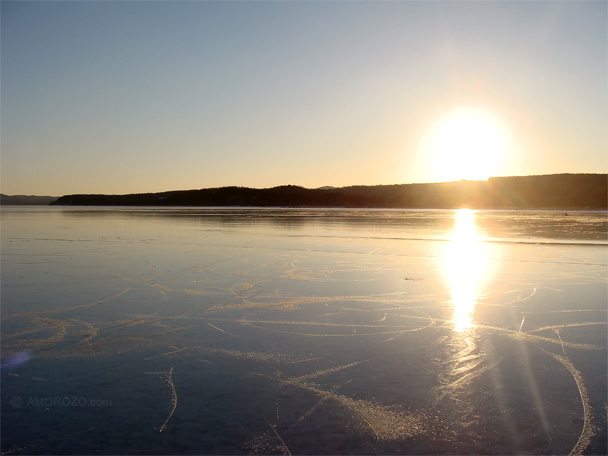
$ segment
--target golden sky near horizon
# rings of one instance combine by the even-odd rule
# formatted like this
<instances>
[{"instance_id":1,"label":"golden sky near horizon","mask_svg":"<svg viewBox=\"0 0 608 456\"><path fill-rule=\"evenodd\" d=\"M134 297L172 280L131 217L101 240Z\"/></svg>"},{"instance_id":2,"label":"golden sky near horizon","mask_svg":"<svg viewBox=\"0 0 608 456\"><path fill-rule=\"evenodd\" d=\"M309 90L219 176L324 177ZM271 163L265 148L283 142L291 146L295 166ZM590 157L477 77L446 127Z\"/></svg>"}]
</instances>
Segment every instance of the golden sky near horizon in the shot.
<instances>
[{"instance_id":1,"label":"golden sky near horizon","mask_svg":"<svg viewBox=\"0 0 608 456\"><path fill-rule=\"evenodd\" d=\"M484 178L488 176L608 172L607 3L603 1L569 2L441 2L60 2L1 2L2 73L1 192L7 194L131 193L237 185L261 188L290 183L307 187L412 183Z\"/></svg>"}]
</instances>

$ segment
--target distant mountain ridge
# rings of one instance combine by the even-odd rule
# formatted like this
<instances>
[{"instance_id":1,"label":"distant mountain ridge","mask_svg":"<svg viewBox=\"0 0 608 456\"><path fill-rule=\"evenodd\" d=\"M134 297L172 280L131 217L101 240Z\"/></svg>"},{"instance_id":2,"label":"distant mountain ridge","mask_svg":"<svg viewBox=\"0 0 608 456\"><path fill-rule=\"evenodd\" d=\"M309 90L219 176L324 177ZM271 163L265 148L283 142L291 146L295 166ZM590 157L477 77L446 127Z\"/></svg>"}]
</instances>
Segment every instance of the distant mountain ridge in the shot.
<instances>
[{"instance_id":1,"label":"distant mountain ridge","mask_svg":"<svg viewBox=\"0 0 608 456\"><path fill-rule=\"evenodd\" d=\"M0 194L0 205L48 205L58 199L58 197L48 196L22 195L10 195Z\"/></svg>"},{"instance_id":2,"label":"distant mountain ridge","mask_svg":"<svg viewBox=\"0 0 608 456\"><path fill-rule=\"evenodd\" d=\"M482 209L587 209L608 210L608 174L556 174L550 175L507 177L496 177L483 181L463 181L440 183L337 187L326 187L311 189L290 185L261 189L234 186L228 187L121 195L83 194L62 196L52 203L59 205L90 205L201 206L340 207L391 208L444 208L448 209L464 207Z\"/></svg>"}]
</instances>

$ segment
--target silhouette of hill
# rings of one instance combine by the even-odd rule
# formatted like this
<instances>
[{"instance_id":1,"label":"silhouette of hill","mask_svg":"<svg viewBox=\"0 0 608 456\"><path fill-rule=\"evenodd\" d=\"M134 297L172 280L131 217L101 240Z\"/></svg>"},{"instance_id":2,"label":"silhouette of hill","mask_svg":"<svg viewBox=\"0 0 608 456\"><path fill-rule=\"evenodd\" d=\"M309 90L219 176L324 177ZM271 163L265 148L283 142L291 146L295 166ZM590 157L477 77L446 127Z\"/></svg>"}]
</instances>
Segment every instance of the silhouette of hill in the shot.
<instances>
[{"instance_id":1,"label":"silhouette of hill","mask_svg":"<svg viewBox=\"0 0 608 456\"><path fill-rule=\"evenodd\" d=\"M355 207L378 208L455 208L464 207L482 209L531 209L535 208L558 209L608 209L608 174L560 174L554 175L508 177L497 177L484 181L463 181L439 183L365 186L354 186L339 188L328 187L311 189L290 185L264 189L255 189L244 187L229 187L123 195L64 195L52 204L65 205L136 205L159 206L240 206Z\"/></svg>"},{"instance_id":2,"label":"silhouette of hill","mask_svg":"<svg viewBox=\"0 0 608 456\"><path fill-rule=\"evenodd\" d=\"M10 195L0 194L0 205L47 205L58 199L58 197L46 196L22 195Z\"/></svg>"}]
</instances>

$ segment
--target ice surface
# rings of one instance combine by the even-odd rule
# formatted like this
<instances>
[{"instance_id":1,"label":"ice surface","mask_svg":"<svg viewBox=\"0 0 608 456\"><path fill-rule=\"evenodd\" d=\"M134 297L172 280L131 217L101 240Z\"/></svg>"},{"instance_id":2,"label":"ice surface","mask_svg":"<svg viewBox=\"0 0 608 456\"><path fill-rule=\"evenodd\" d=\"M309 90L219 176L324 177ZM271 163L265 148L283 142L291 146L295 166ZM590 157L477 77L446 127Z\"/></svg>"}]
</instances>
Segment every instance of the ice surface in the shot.
<instances>
[{"instance_id":1,"label":"ice surface","mask_svg":"<svg viewBox=\"0 0 608 456\"><path fill-rule=\"evenodd\" d=\"M3 207L2 212L2 454L329 454L346 453L369 454L606 454L607 395L607 213L601 212L499 211L316 210L302 209Z\"/></svg>"}]
</instances>

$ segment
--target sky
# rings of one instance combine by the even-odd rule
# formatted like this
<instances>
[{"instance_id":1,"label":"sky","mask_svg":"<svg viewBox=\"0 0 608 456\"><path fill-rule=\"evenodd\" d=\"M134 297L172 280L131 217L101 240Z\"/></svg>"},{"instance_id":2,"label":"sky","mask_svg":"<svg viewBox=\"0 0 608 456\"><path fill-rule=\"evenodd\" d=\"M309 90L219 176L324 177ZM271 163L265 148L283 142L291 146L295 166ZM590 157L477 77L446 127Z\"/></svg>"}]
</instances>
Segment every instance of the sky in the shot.
<instances>
[{"instance_id":1,"label":"sky","mask_svg":"<svg viewBox=\"0 0 608 456\"><path fill-rule=\"evenodd\" d=\"M237 185L258 188L289 184L307 187L417 183L469 178L464 165L474 169L484 157L463 155L465 150L493 146L491 176L608 172L608 1L269 1L1 1L1 11L1 170L0 191L5 194L63 195L77 193L123 194ZM461 112L475 112L477 121L463 122ZM488 139L471 147L476 131Z\"/></svg>"}]
</instances>

